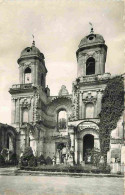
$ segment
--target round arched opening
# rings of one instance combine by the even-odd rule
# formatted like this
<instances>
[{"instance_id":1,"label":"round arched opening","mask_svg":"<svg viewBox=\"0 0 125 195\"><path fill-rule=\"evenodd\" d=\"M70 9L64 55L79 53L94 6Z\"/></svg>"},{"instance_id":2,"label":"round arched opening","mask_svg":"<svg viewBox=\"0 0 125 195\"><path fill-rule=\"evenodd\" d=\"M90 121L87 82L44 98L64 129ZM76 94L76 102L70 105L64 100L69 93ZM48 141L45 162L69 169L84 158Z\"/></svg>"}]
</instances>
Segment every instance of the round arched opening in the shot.
<instances>
[{"instance_id":1,"label":"round arched opening","mask_svg":"<svg viewBox=\"0 0 125 195\"><path fill-rule=\"evenodd\" d=\"M67 127L67 112L64 110L60 110L58 113L58 120L57 118L58 124L58 129L61 130L65 130Z\"/></svg>"},{"instance_id":2,"label":"round arched opening","mask_svg":"<svg viewBox=\"0 0 125 195\"><path fill-rule=\"evenodd\" d=\"M86 66L86 75L90 75L95 74L95 59L92 57L91 57L87 59Z\"/></svg>"},{"instance_id":3,"label":"round arched opening","mask_svg":"<svg viewBox=\"0 0 125 195\"><path fill-rule=\"evenodd\" d=\"M25 83L31 83L31 70L28 66L25 70L24 75L25 73Z\"/></svg>"},{"instance_id":4,"label":"round arched opening","mask_svg":"<svg viewBox=\"0 0 125 195\"><path fill-rule=\"evenodd\" d=\"M86 162L88 162L88 158L90 155L91 150L94 148L94 136L90 134L88 134L84 136L83 139L83 160ZM90 161L91 163L91 158Z\"/></svg>"}]
</instances>

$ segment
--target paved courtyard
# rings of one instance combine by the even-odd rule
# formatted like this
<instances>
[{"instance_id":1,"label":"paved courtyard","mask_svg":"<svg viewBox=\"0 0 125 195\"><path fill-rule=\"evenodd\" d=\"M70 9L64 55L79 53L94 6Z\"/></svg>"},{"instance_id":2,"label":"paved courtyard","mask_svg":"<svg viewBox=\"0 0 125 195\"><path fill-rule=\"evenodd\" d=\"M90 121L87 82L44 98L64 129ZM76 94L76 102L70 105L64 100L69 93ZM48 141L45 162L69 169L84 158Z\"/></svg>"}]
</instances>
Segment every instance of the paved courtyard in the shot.
<instances>
[{"instance_id":1,"label":"paved courtyard","mask_svg":"<svg viewBox=\"0 0 125 195\"><path fill-rule=\"evenodd\" d=\"M123 195L123 178L119 178L99 177L84 177L56 176L43 176L19 175L15 176L11 175L9 176L1 175L0 178L0 195L47 195L45 194L54 195L105 195Z\"/></svg>"}]
</instances>

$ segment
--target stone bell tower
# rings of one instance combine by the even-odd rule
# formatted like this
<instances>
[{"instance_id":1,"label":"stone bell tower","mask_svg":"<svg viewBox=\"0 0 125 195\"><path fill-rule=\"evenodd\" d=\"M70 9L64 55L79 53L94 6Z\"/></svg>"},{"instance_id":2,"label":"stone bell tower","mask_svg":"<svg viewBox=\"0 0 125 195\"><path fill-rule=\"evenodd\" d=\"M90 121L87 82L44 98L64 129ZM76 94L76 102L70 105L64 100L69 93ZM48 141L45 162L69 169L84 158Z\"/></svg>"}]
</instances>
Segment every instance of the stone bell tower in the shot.
<instances>
[{"instance_id":1,"label":"stone bell tower","mask_svg":"<svg viewBox=\"0 0 125 195\"><path fill-rule=\"evenodd\" d=\"M26 47L21 53L20 57L17 62L18 62L19 66L19 84L13 84L9 91L11 95L11 123L16 129L19 134L19 138L17 141L17 150L20 154L20 151L24 150L25 147L29 145L32 146L33 149L36 153L38 146L42 151L43 146L38 144L43 144L43 140L39 141L37 140L42 139L43 135L42 134L42 130L35 127L35 130L33 130L34 125L40 120L44 120L43 119L44 114L40 114L45 112L45 109L41 106L44 105L45 107L49 94L49 89L46 85L46 78L47 70L45 64L44 55L40 51L35 45L35 41L34 40L31 47Z\"/></svg>"},{"instance_id":2,"label":"stone bell tower","mask_svg":"<svg viewBox=\"0 0 125 195\"><path fill-rule=\"evenodd\" d=\"M105 66L107 51L107 47L105 44L105 42L102 36L98 34L94 34L93 27L89 35L84 37L81 41L79 45L79 48L76 53L78 65L77 72L77 77L92 75L97 75L106 73L105 72Z\"/></svg>"},{"instance_id":3,"label":"stone bell tower","mask_svg":"<svg viewBox=\"0 0 125 195\"><path fill-rule=\"evenodd\" d=\"M17 62L18 62L19 66L19 84L17 84L13 85L9 92L10 92L12 99L11 119L11 123L17 128L19 129L21 128L23 123L27 122L32 123L30 122L34 123L37 119L35 108L37 105L40 94L42 99L42 93L45 98L47 94L46 81L46 76L47 70L45 65L44 56L36 46L35 48L35 42L34 40L31 47L26 47L21 53L20 57Z\"/></svg>"},{"instance_id":4,"label":"stone bell tower","mask_svg":"<svg viewBox=\"0 0 125 195\"><path fill-rule=\"evenodd\" d=\"M74 149L75 159L75 163L80 163L83 161L85 162L86 155L88 150L93 150L91 149L95 148L100 151L99 130L99 114L101 110L101 102L104 90L106 86L107 81L110 77L110 73L105 73L105 66L107 51L107 47L104 38L99 34L95 34L92 27L91 32L80 41L79 47L76 53L77 61L77 77L73 84L72 110L72 114L70 122L68 123L69 127L69 132L71 140L71 144Z\"/></svg>"},{"instance_id":5,"label":"stone bell tower","mask_svg":"<svg viewBox=\"0 0 125 195\"><path fill-rule=\"evenodd\" d=\"M37 85L42 86L43 89L45 89L46 83L46 76L47 70L45 65L44 56L40 51L39 49L35 47L35 42L34 40L31 47L29 47L25 48L21 53L20 57L17 62L18 62L19 66L19 83L22 84L32 83L34 86Z\"/></svg>"}]
</instances>

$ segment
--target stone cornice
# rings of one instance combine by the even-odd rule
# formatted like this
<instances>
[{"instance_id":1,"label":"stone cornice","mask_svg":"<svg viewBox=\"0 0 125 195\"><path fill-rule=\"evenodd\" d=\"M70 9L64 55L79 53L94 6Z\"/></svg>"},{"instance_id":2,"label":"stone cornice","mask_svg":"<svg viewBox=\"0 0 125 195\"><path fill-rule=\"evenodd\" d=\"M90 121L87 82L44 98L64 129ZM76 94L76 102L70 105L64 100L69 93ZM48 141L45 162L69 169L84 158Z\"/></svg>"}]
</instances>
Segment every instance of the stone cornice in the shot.
<instances>
[{"instance_id":1,"label":"stone cornice","mask_svg":"<svg viewBox=\"0 0 125 195\"><path fill-rule=\"evenodd\" d=\"M96 43L92 44L91 44L83 46L76 51L76 56L78 59L78 53L82 51L88 49L93 48L104 47L107 51L107 46L103 43L94 42Z\"/></svg>"},{"instance_id":2,"label":"stone cornice","mask_svg":"<svg viewBox=\"0 0 125 195\"><path fill-rule=\"evenodd\" d=\"M22 57L17 60L17 62L19 65L22 60L33 59L41 61L46 71L46 74L48 72L46 66L45 65L45 61L41 58L36 55L35 55L30 56L32 55L28 56Z\"/></svg>"}]
</instances>

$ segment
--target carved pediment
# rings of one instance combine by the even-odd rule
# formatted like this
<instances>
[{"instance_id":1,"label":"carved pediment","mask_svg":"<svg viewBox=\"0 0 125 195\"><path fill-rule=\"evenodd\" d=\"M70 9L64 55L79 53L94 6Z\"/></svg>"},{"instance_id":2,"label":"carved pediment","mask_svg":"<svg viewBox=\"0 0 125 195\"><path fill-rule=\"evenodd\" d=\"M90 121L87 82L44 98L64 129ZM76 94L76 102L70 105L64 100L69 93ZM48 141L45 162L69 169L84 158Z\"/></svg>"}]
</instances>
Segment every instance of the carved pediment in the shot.
<instances>
[{"instance_id":1,"label":"carved pediment","mask_svg":"<svg viewBox=\"0 0 125 195\"><path fill-rule=\"evenodd\" d=\"M20 100L20 103L21 107L29 107L31 104L31 99L29 98L24 98Z\"/></svg>"},{"instance_id":2,"label":"carved pediment","mask_svg":"<svg viewBox=\"0 0 125 195\"><path fill-rule=\"evenodd\" d=\"M97 100L97 96L96 92L91 93L93 92L90 92L86 93L83 97L83 101L87 103L88 102L95 102Z\"/></svg>"},{"instance_id":3,"label":"carved pediment","mask_svg":"<svg viewBox=\"0 0 125 195\"><path fill-rule=\"evenodd\" d=\"M90 122L83 122L78 125L78 131L81 131L85 129L93 129L97 131L99 131L99 128L97 124L89 121Z\"/></svg>"}]
</instances>

